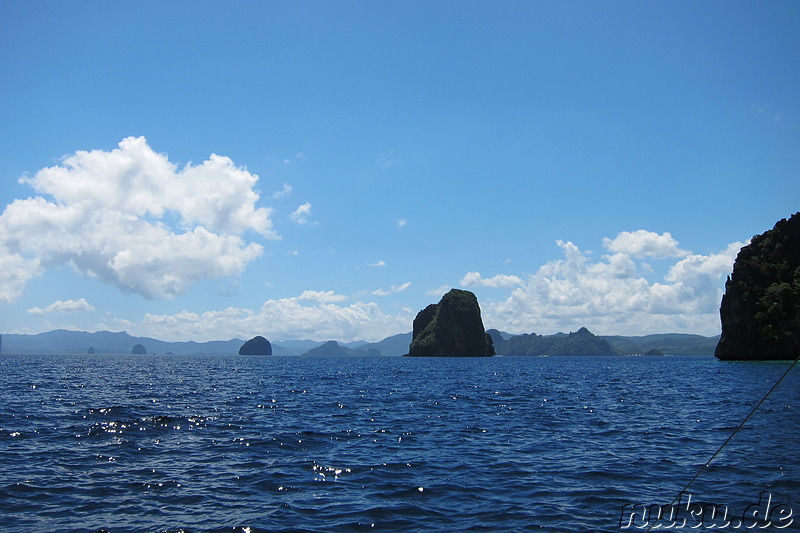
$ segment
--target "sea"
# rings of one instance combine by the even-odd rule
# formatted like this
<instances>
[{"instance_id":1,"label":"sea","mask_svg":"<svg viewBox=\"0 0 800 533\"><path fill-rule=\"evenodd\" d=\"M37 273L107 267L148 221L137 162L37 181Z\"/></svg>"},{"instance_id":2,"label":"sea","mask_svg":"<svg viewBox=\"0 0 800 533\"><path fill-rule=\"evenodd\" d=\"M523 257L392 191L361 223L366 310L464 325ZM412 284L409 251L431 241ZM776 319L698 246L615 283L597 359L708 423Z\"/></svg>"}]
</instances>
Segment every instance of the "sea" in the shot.
<instances>
[{"instance_id":1,"label":"sea","mask_svg":"<svg viewBox=\"0 0 800 533\"><path fill-rule=\"evenodd\" d=\"M800 365L792 369L745 423L740 425L790 366L787 362L723 362L707 356L644 357L324 358L219 355L0 355L0 532L357 532L364 531L587 532L684 530L800 531Z\"/></svg>"}]
</instances>

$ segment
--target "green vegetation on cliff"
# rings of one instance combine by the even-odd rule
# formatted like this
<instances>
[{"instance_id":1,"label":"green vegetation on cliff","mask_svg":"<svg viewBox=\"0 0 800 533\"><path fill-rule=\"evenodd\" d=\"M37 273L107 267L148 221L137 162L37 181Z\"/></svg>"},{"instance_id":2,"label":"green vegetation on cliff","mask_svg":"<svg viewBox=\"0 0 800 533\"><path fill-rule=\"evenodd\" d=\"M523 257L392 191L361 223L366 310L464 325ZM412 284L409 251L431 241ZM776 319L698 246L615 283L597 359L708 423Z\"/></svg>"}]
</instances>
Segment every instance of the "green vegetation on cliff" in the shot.
<instances>
[{"instance_id":1,"label":"green vegetation on cliff","mask_svg":"<svg viewBox=\"0 0 800 533\"><path fill-rule=\"evenodd\" d=\"M457 357L490 356L495 354L492 339L485 331L481 317L479 304L476 297L472 292L457 289L453 289L444 295L438 304L432 304L419 312L413 323L412 341L409 347L408 356Z\"/></svg>"},{"instance_id":2,"label":"green vegetation on cliff","mask_svg":"<svg viewBox=\"0 0 800 533\"><path fill-rule=\"evenodd\" d=\"M793 359L800 354L800 212L787 219L782 219L772 229L754 237L749 245L742 248L735 261L732 275L727 281L720 309L722 333L715 355L721 359Z\"/></svg>"}]
</instances>

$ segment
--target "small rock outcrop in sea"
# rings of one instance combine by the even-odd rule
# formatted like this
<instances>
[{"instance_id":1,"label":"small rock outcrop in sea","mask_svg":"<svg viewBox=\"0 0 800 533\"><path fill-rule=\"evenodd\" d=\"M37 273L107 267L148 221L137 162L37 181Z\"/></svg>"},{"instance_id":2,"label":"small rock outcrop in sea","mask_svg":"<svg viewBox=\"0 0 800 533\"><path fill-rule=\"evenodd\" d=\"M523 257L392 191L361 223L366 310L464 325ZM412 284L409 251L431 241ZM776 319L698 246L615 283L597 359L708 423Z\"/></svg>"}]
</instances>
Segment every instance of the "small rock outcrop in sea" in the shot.
<instances>
[{"instance_id":1,"label":"small rock outcrop in sea","mask_svg":"<svg viewBox=\"0 0 800 533\"><path fill-rule=\"evenodd\" d=\"M262 336L256 336L243 344L239 350L239 355L272 355L272 348L270 342Z\"/></svg>"},{"instance_id":2,"label":"small rock outcrop in sea","mask_svg":"<svg viewBox=\"0 0 800 533\"><path fill-rule=\"evenodd\" d=\"M413 335L407 356L459 357L470 356L493 356L495 352L491 337L485 332L477 299L472 292L457 289L453 289L444 295L438 304L431 304L418 313L413 323Z\"/></svg>"},{"instance_id":3,"label":"small rock outcrop in sea","mask_svg":"<svg viewBox=\"0 0 800 533\"><path fill-rule=\"evenodd\" d=\"M732 274L727 280L720 310L722 333L715 352L717 358L725 360L791 360L800 355L800 212L787 219L782 219L772 229L754 237L750 244L741 249L735 261Z\"/></svg>"},{"instance_id":4,"label":"small rock outcrop in sea","mask_svg":"<svg viewBox=\"0 0 800 533\"><path fill-rule=\"evenodd\" d=\"M145 347L141 344L135 344L132 348L131 353L134 354L139 354L137 355L145 354L147 353Z\"/></svg>"}]
</instances>

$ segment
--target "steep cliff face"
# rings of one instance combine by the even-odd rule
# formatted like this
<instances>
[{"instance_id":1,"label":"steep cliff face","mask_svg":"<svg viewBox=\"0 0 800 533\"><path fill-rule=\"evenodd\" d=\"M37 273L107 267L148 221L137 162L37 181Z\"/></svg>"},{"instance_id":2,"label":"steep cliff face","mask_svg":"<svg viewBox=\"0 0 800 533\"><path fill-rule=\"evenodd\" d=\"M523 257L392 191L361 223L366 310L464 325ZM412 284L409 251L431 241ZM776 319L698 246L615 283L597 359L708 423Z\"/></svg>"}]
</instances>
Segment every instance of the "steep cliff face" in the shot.
<instances>
[{"instance_id":1,"label":"steep cliff face","mask_svg":"<svg viewBox=\"0 0 800 533\"><path fill-rule=\"evenodd\" d=\"M433 304L420 311L414 321L412 341L409 347L409 356L436 356L440 357L453 356L457 357L472 356L491 356L495 353L490 336L485 332L477 299L472 292L452 288L441 300L438 304Z\"/></svg>"},{"instance_id":2,"label":"steep cliff face","mask_svg":"<svg viewBox=\"0 0 800 533\"><path fill-rule=\"evenodd\" d=\"M777 360L795 359L800 353L800 212L789 218L780 220L773 229L754 237L749 245L741 249L734 264L733 272L727 283L720 310L722 333L714 355L720 359Z\"/></svg>"},{"instance_id":3,"label":"steep cliff face","mask_svg":"<svg viewBox=\"0 0 800 533\"><path fill-rule=\"evenodd\" d=\"M239 355L272 355L272 348L270 342L262 336L256 336L243 344L239 351Z\"/></svg>"}]
</instances>

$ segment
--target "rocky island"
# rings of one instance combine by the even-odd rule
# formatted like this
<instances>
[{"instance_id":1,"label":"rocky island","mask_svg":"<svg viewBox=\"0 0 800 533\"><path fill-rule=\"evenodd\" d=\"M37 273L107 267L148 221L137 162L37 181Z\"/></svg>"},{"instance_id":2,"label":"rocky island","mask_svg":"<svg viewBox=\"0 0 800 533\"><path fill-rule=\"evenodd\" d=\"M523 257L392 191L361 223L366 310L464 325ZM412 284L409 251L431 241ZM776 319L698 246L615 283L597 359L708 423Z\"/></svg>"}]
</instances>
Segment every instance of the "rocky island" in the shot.
<instances>
[{"instance_id":1,"label":"rocky island","mask_svg":"<svg viewBox=\"0 0 800 533\"><path fill-rule=\"evenodd\" d=\"M270 342L262 336L256 336L243 344L239 351L239 355L272 355L272 348Z\"/></svg>"},{"instance_id":2,"label":"rocky island","mask_svg":"<svg viewBox=\"0 0 800 533\"><path fill-rule=\"evenodd\" d=\"M787 219L782 219L772 229L754 237L750 244L741 249L735 261L732 274L727 280L720 310L722 333L715 352L717 358L725 360L794 360L800 353L800 212Z\"/></svg>"},{"instance_id":3,"label":"rocky island","mask_svg":"<svg viewBox=\"0 0 800 533\"><path fill-rule=\"evenodd\" d=\"M493 356L495 352L492 339L485 331L477 299L471 291L453 289L444 295L438 304L431 304L417 314L413 322L412 339L407 356L440 357L480 357Z\"/></svg>"}]
</instances>

